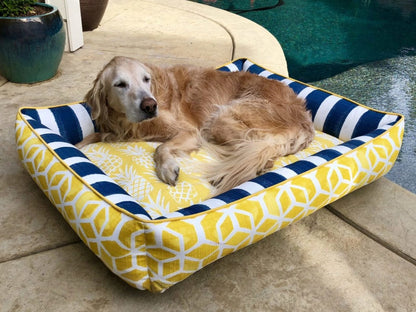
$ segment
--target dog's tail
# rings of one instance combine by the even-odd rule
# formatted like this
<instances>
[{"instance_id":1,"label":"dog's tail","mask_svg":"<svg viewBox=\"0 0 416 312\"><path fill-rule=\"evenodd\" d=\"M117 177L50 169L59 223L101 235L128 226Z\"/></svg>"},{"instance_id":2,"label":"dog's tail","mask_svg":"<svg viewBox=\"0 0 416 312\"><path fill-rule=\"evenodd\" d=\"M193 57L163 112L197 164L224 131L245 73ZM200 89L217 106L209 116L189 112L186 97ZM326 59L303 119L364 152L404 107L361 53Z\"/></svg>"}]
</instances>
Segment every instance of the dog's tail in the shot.
<instances>
[{"instance_id":1,"label":"dog's tail","mask_svg":"<svg viewBox=\"0 0 416 312\"><path fill-rule=\"evenodd\" d=\"M222 193L269 170L273 167L274 161L278 158L293 153L294 149L300 150L300 146L294 147L293 140L289 140L283 135L272 135L256 140L253 139L241 140L225 145L217 145L203 142L202 146L215 160L207 164L204 171L203 176L216 188L215 195ZM303 141L305 146L310 143L310 138L305 137Z\"/></svg>"}]
</instances>

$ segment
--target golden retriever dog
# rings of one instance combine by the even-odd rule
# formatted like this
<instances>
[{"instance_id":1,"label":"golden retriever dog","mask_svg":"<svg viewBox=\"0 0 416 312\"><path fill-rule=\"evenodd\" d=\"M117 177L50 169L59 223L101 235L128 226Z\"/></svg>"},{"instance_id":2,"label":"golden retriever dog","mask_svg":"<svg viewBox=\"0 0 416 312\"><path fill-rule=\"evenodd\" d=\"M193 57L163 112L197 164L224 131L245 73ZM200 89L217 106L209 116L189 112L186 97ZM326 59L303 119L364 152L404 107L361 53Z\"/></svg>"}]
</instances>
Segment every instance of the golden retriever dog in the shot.
<instances>
[{"instance_id":1,"label":"golden retriever dog","mask_svg":"<svg viewBox=\"0 0 416 312\"><path fill-rule=\"evenodd\" d=\"M269 79L247 72L224 72L213 69L188 66L159 67L141 63L136 59L125 57L114 57L99 73L85 99L90 107L99 132L79 143L78 147L97 141L113 142L124 141L155 141L162 142L155 151L154 157L157 176L164 182L172 186L176 185L180 169L176 157L188 154L204 146L215 155L215 162L204 165L205 176L216 189L217 194L232 188L269 170L277 158L294 153L307 147L314 137L314 129L310 114L306 109L304 100L299 98L289 87L278 81Z\"/></svg>"}]
</instances>

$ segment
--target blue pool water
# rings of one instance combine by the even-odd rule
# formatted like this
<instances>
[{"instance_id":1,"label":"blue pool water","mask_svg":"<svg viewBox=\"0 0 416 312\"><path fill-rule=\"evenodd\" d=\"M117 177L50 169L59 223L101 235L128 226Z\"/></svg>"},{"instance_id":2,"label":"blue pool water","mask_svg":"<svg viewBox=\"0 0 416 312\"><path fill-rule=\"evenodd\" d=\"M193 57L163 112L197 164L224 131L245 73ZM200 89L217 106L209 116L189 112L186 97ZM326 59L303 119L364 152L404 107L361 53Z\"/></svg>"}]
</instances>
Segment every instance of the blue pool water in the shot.
<instances>
[{"instance_id":1,"label":"blue pool water","mask_svg":"<svg viewBox=\"0 0 416 312\"><path fill-rule=\"evenodd\" d=\"M235 12L261 25L271 32L280 42L287 58L289 72L292 77L305 82L315 81L330 77L336 74L361 64L403 55L416 55L416 0L253 0L217 0L209 4L220 8ZM281 4L271 9L258 10L264 8L272 7L279 2ZM196 2L205 2L200 0Z\"/></svg>"}]
</instances>

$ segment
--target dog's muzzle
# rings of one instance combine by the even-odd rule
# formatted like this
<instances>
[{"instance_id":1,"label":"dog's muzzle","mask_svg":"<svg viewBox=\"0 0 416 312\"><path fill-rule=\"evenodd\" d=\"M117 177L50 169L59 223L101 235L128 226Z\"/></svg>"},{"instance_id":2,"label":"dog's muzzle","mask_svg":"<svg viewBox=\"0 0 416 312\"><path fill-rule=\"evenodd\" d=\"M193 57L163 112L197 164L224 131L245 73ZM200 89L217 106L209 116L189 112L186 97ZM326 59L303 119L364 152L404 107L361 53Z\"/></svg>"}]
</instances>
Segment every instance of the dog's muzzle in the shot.
<instances>
[{"instance_id":1,"label":"dog's muzzle","mask_svg":"<svg viewBox=\"0 0 416 312\"><path fill-rule=\"evenodd\" d=\"M146 119L152 118L156 116L157 112L157 103L155 99L151 98L144 98L141 103L140 105L140 109L146 114Z\"/></svg>"}]
</instances>

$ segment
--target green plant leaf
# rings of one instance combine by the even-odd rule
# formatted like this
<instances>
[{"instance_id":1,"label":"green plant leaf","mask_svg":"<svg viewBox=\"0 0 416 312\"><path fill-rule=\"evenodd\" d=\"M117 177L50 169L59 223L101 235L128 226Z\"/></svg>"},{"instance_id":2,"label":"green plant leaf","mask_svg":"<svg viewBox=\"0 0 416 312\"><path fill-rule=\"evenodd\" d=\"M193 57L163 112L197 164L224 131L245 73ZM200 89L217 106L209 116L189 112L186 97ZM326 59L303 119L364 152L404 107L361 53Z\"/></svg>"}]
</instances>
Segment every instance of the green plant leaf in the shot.
<instances>
[{"instance_id":1,"label":"green plant leaf","mask_svg":"<svg viewBox=\"0 0 416 312\"><path fill-rule=\"evenodd\" d=\"M4 0L0 2L0 16L5 17L13 17L24 16L34 9L33 6L35 5L36 1L37 0Z\"/></svg>"}]
</instances>

